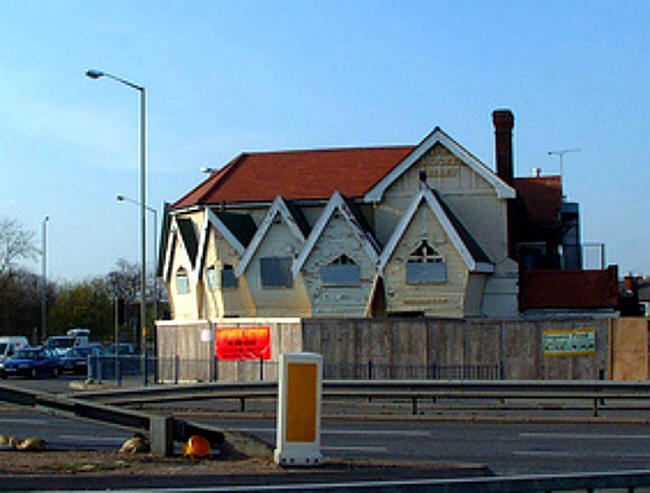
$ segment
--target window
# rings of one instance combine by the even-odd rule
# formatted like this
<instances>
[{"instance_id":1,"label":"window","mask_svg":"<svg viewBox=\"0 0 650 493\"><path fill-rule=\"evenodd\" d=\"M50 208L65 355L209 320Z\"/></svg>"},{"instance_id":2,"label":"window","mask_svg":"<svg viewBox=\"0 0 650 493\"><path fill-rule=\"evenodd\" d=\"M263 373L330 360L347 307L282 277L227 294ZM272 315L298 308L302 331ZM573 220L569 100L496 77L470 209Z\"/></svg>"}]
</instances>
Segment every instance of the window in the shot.
<instances>
[{"instance_id":1,"label":"window","mask_svg":"<svg viewBox=\"0 0 650 493\"><path fill-rule=\"evenodd\" d=\"M360 267L351 259L345 255L341 255L329 264L321 267L321 278L324 285L329 286L354 286L360 284Z\"/></svg>"},{"instance_id":2,"label":"window","mask_svg":"<svg viewBox=\"0 0 650 493\"><path fill-rule=\"evenodd\" d=\"M221 282L222 288L237 288L237 279L234 273L234 269L232 265L225 264L221 272Z\"/></svg>"},{"instance_id":3,"label":"window","mask_svg":"<svg viewBox=\"0 0 650 493\"><path fill-rule=\"evenodd\" d=\"M434 248L430 246L426 240L423 240L421 244L412 252L407 261L406 268L406 282L412 284L446 282L446 264L443 258Z\"/></svg>"},{"instance_id":4,"label":"window","mask_svg":"<svg viewBox=\"0 0 650 493\"><path fill-rule=\"evenodd\" d=\"M218 289L217 278L216 268L214 266L210 266L210 267L206 269L206 278L208 287L210 290L214 290Z\"/></svg>"},{"instance_id":5,"label":"window","mask_svg":"<svg viewBox=\"0 0 650 493\"><path fill-rule=\"evenodd\" d=\"M262 287L267 288L281 287L282 288L292 288L293 282L291 273L292 257L268 257L260 259L260 264Z\"/></svg>"},{"instance_id":6,"label":"window","mask_svg":"<svg viewBox=\"0 0 650 493\"><path fill-rule=\"evenodd\" d=\"M185 270L181 268L177 271L176 278L176 290L178 294L185 294L189 293L189 280L187 274Z\"/></svg>"}]
</instances>

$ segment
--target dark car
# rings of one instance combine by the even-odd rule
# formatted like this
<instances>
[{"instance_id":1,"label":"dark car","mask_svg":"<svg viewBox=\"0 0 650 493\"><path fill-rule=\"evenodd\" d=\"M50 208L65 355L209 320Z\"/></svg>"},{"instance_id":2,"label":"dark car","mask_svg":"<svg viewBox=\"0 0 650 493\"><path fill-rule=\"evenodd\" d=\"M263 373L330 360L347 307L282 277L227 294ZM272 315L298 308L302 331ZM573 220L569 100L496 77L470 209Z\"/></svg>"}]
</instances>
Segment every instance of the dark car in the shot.
<instances>
[{"instance_id":1,"label":"dark car","mask_svg":"<svg viewBox=\"0 0 650 493\"><path fill-rule=\"evenodd\" d=\"M87 374L88 364L88 356L93 355L101 355L103 352L103 347L99 344L92 344L87 346L79 346L69 349L65 356L61 358L61 362L63 371L68 371L77 374Z\"/></svg>"},{"instance_id":2,"label":"dark car","mask_svg":"<svg viewBox=\"0 0 650 493\"><path fill-rule=\"evenodd\" d=\"M136 355L135 345L128 343L119 343L118 348L118 355L131 356ZM116 346L113 342L106 350L106 355L115 355L116 351Z\"/></svg>"},{"instance_id":3,"label":"dark car","mask_svg":"<svg viewBox=\"0 0 650 493\"><path fill-rule=\"evenodd\" d=\"M39 347L29 347L20 349L9 359L5 361L0 375L3 379L13 375L20 375L33 378L48 376L55 377L61 374L62 369L60 360L53 350Z\"/></svg>"}]
</instances>

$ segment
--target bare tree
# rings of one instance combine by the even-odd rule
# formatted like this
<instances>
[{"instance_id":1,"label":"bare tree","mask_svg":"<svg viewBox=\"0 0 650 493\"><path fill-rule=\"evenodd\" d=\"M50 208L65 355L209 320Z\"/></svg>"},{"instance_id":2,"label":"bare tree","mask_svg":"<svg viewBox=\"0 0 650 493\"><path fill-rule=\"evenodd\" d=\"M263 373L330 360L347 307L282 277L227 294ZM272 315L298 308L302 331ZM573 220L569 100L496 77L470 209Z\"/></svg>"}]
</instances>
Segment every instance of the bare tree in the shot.
<instances>
[{"instance_id":1,"label":"bare tree","mask_svg":"<svg viewBox=\"0 0 650 493\"><path fill-rule=\"evenodd\" d=\"M35 260L40 253L34 242L34 232L24 230L16 219L4 218L0 218L0 275L4 275L10 271L17 260Z\"/></svg>"}]
</instances>

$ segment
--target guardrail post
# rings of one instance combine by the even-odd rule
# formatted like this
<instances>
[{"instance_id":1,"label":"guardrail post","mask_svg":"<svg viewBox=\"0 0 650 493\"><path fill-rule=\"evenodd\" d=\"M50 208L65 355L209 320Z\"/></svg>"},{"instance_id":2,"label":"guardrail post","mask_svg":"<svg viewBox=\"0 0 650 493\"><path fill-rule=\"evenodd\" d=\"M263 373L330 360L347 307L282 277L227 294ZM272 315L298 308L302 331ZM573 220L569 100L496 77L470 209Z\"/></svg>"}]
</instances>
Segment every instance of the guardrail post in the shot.
<instances>
[{"instance_id":1,"label":"guardrail post","mask_svg":"<svg viewBox=\"0 0 650 493\"><path fill-rule=\"evenodd\" d=\"M373 370L372 362L370 359L368 362L368 380L372 380L373 378L372 370Z\"/></svg>"},{"instance_id":2,"label":"guardrail post","mask_svg":"<svg viewBox=\"0 0 650 493\"><path fill-rule=\"evenodd\" d=\"M263 358L260 358L259 363L260 364L259 377L260 381L263 381L264 379L264 370L263 368L264 362Z\"/></svg>"},{"instance_id":3,"label":"guardrail post","mask_svg":"<svg viewBox=\"0 0 650 493\"><path fill-rule=\"evenodd\" d=\"M417 401L417 397L412 397L412 415L417 415L418 413Z\"/></svg>"},{"instance_id":4,"label":"guardrail post","mask_svg":"<svg viewBox=\"0 0 650 493\"><path fill-rule=\"evenodd\" d=\"M118 386L122 386L123 382L123 371L121 361L118 355L115 359L115 368L117 383Z\"/></svg>"},{"instance_id":5,"label":"guardrail post","mask_svg":"<svg viewBox=\"0 0 650 493\"><path fill-rule=\"evenodd\" d=\"M100 358L98 358L97 365L97 383L102 383L103 376L102 373L102 359Z\"/></svg>"},{"instance_id":6,"label":"guardrail post","mask_svg":"<svg viewBox=\"0 0 650 493\"><path fill-rule=\"evenodd\" d=\"M155 415L150 418L149 428L150 426L149 433L151 451L154 455L158 455L168 457L173 455L173 418L168 416L155 416Z\"/></svg>"},{"instance_id":7,"label":"guardrail post","mask_svg":"<svg viewBox=\"0 0 650 493\"><path fill-rule=\"evenodd\" d=\"M145 352L143 356L143 361L144 365L143 370L143 386L147 386L148 384L148 354Z\"/></svg>"},{"instance_id":8,"label":"guardrail post","mask_svg":"<svg viewBox=\"0 0 650 493\"><path fill-rule=\"evenodd\" d=\"M240 412L245 412L246 410L245 401L245 397L240 397Z\"/></svg>"},{"instance_id":9,"label":"guardrail post","mask_svg":"<svg viewBox=\"0 0 650 493\"><path fill-rule=\"evenodd\" d=\"M178 384L179 378L179 356L177 353L174 357L173 378L174 384Z\"/></svg>"}]
</instances>

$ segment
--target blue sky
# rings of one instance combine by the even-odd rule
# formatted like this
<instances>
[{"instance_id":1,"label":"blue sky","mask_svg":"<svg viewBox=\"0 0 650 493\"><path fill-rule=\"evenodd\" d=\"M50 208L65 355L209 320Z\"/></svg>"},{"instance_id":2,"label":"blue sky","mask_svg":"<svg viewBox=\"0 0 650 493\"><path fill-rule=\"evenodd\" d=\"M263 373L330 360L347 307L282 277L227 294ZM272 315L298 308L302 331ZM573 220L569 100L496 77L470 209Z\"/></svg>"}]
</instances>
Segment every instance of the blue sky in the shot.
<instances>
[{"instance_id":1,"label":"blue sky","mask_svg":"<svg viewBox=\"0 0 650 493\"><path fill-rule=\"evenodd\" d=\"M0 216L17 218L40 239L40 222L49 215L48 277L55 280L78 280L107 273L120 257L139 262L139 209L134 205L115 201L118 193L139 199L138 92L106 79L90 80L83 73L95 67L147 87L148 204L160 209L163 201L174 201L203 179L200 166L221 166L241 151L417 143L438 125L489 166L495 165L491 110L509 107L515 115L515 166L519 176L527 176L535 165L550 174L559 172L558 157L548 155L549 150L580 147L582 151L564 155L565 194L581 204L583 242L605 242L608 262L619 264L620 271L650 272L645 245L650 244L650 231L645 222L646 183L650 183L649 103L650 2L523 1L329 1L235 2L203 1L53 1L3 0L0 4L0 182ZM25 265L40 273L39 262Z\"/></svg>"}]
</instances>

